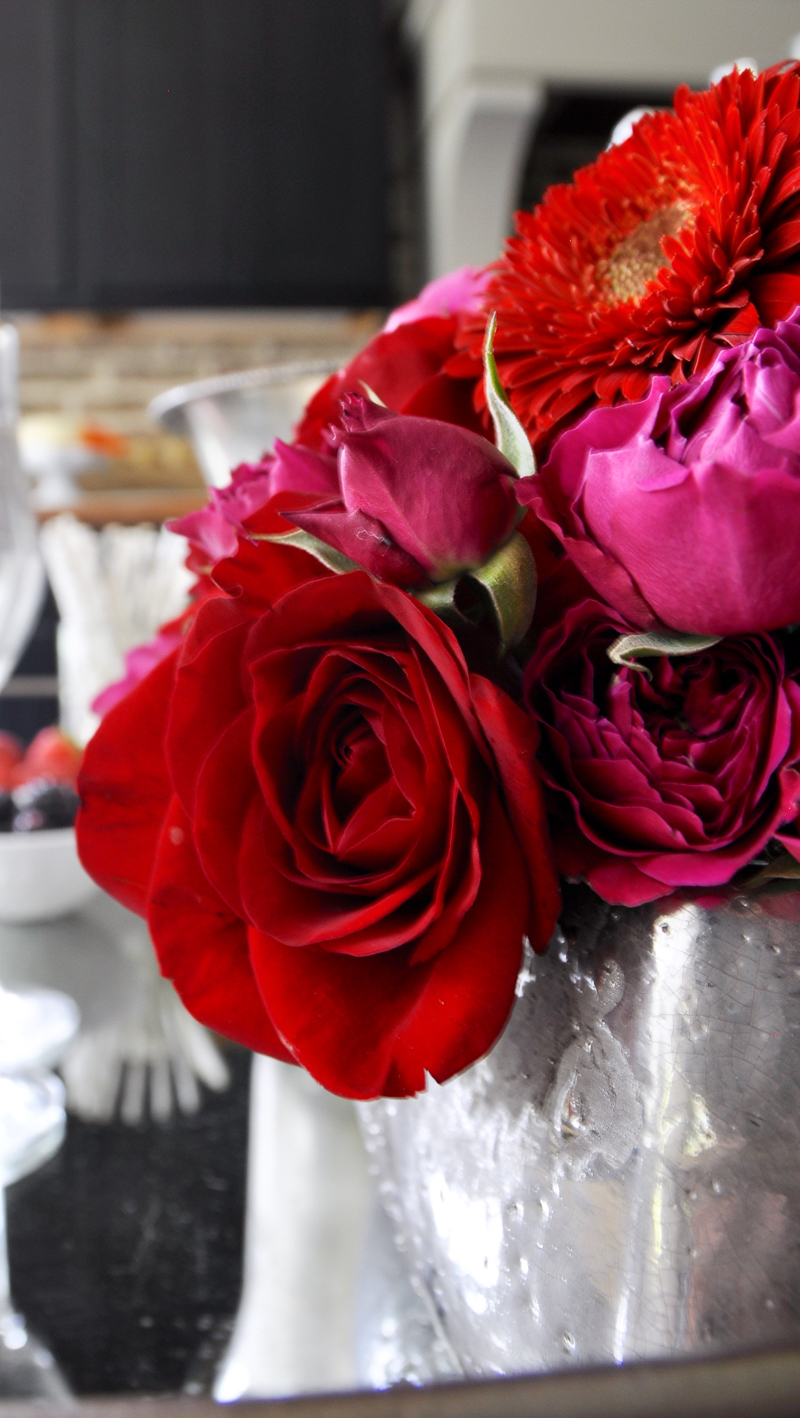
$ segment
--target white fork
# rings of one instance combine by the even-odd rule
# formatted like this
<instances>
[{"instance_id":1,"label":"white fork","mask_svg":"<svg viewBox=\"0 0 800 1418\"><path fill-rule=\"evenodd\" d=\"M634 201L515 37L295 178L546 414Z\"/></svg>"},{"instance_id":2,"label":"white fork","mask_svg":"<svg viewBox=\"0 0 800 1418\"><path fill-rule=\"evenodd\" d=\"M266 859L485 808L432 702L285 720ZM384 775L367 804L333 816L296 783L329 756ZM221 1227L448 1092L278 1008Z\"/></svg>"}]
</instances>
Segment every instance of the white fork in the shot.
<instances>
[{"instance_id":1,"label":"white fork","mask_svg":"<svg viewBox=\"0 0 800 1418\"><path fill-rule=\"evenodd\" d=\"M170 983L160 976L146 925L131 915L119 940L119 947L132 968L132 988L129 1008L116 1018L79 1033L62 1060L60 1069L65 1083L68 1110L86 1121L109 1122L118 1114L124 1123L136 1126L148 1113L155 1121L168 1121L176 1108L187 1115L196 1112L201 1105L200 1081L214 1091L223 1091L231 1081L227 1065L211 1034L188 1014Z\"/></svg>"}]
</instances>

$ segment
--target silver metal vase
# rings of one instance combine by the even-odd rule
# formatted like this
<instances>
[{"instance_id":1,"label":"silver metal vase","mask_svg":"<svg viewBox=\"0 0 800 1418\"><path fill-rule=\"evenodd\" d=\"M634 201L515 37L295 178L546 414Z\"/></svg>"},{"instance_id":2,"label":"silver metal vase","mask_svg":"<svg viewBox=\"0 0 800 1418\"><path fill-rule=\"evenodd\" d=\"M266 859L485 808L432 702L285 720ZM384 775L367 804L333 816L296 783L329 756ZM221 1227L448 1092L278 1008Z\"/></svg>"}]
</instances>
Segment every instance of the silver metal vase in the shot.
<instances>
[{"instance_id":1,"label":"silver metal vase","mask_svg":"<svg viewBox=\"0 0 800 1418\"><path fill-rule=\"evenodd\" d=\"M529 1372L573 1365L693 1354L800 1340L800 925L785 918L798 898L742 899L714 908L668 900L633 909L612 908L578 887L567 900L561 925L546 957L526 959L511 1020L491 1054L462 1075L410 1101L361 1104L361 1122L384 1201L416 1289L425 1299L438 1342L448 1346L454 1371L473 1376Z\"/></svg>"}]
</instances>

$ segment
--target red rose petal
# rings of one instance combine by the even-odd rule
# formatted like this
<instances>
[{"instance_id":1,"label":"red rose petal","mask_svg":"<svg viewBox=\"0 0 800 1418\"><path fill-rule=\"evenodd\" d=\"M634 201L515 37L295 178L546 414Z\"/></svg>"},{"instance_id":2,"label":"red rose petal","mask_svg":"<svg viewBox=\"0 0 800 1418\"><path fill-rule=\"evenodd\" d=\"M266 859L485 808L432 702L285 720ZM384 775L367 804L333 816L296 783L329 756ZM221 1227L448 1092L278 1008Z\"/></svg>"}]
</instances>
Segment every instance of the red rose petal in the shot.
<instances>
[{"instance_id":1,"label":"red rose petal","mask_svg":"<svg viewBox=\"0 0 800 1418\"><path fill-rule=\"evenodd\" d=\"M431 959L450 943L468 909L472 907L480 887L482 876L482 866L478 844L479 817L476 811L470 814L464 801L454 786L451 820L446 849L443 854L432 900L424 916L420 918L420 926L425 931L416 942L411 960L414 965Z\"/></svg>"},{"instance_id":2,"label":"red rose petal","mask_svg":"<svg viewBox=\"0 0 800 1418\"><path fill-rule=\"evenodd\" d=\"M487 421L475 410L473 400L475 385L474 378L457 379L443 371L424 382L404 405L400 411L406 414L434 418L466 428L486 437L491 436L487 427Z\"/></svg>"},{"instance_id":3,"label":"red rose petal","mask_svg":"<svg viewBox=\"0 0 800 1418\"><path fill-rule=\"evenodd\" d=\"M147 917L163 974L173 981L185 1005L199 1021L254 1050L288 1062L295 1062L278 1036L263 1003L250 962L246 925L222 901L203 873L193 845L190 822L177 798L172 799L159 844Z\"/></svg>"},{"instance_id":4,"label":"red rose petal","mask_svg":"<svg viewBox=\"0 0 800 1418\"><path fill-rule=\"evenodd\" d=\"M106 715L86 749L77 785L81 804L76 823L79 856L86 870L104 889L132 911L145 915L147 907L147 894L163 818L172 794L164 756L164 739L178 652L174 652L162 661Z\"/></svg>"},{"instance_id":5,"label":"red rose petal","mask_svg":"<svg viewBox=\"0 0 800 1418\"><path fill-rule=\"evenodd\" d=\"M371 953L395 948L419 933L420 908L412 902L435 875L439 862L430 863L403 877L393 889L367 894L362 881L340 870L337 876L315 882L291 873L291 863L287 860L283 869L275 866L283 840L277 836L270 814L254 805L246 823L240 845L240 875L243 905L248 919L289 946L300 947L341 942L341 949Z\"/></svg>"},{"instance_id":6,"label":"red rose petal","mask_svg":"<svg viewBox=\"0 0 800 1418\"><path fill-rule=\"evenodd\" d=\"M751 290L761 321L767 325L774 325L779 320L787 318L800 302L800 274L776 272L757 277L751 283Z\"/></svg>"},{"instance_id":7,"label":"red rose petal","mask_svg":"<svg viewBox=\"0 0 800 1418\"><path fill-rule=\"evenodd\" d=\"M239 537L237 550L234 556L220 560L213 568L213 580L218 587L251 611L263 611L270 608L285 594L307 580L326 579L333 574L317 558L301 549L263 540L267 536L286 536L292 528L280 514L284 510L314 505L321 500L319 495L284 491L276 494L246 521L244 533Z\"/></svg>"},{"instance_id":8,"label":"red rose petal","mask_svg":"<svg viewBox=\"0 0 800 1418\"><path fill-rule=\"evenodd\" d=\"M251 802L258 793L258 786L251 760L251 750L254 712L249 707L237 716L217 740L201 767L198 779L194 811L194 834L196 847L204 872L231 909L242 916L243 910L239 886L239 841Z\"/></svg>"},{"instance_id":9,"label":"red rose petal","mask_svg":"<svg viewBox=\"0 0 800 1418\"><path fill-rule=\"evenodd\" d=\"M544 950L552 934L561 907L560 894L551 855L544 801L535 765L535 756L540 740L534 721L516 706L509 697L482 676L472 675L471 682L473 702L482 727L494 755L510 820L528 869L530 884L530 913L527 930L533 949L540 952Z\"/></svg>"},{"instance_id":10,"label":"red rose petal","mask_svg":"<svg viewBox=\"0 0 800 1418\"><path fill-rule=\"evenodd\" d=\"M527 874L522 857L497 797L491 797L481 838L482 879L480 892L450 946L429 963L411 967L407 949L361 959L310 949L296 951L251 929L250 935L252 964L271 1014L298 1061L329 1090L349 1097L406 1096L424 1089L426 1071L442 1082L478 1058L492 1046L511 1011L528 913Z\"/></svg>"},{"instance_id":11,"label":"red rose petal","mask_svg":"<svg viewBox=\"0 0 800 1418\"><path fill-rule=\"evenodd\" d=\"M437 375L453 352L453 339L457 324L455 316L427 318L402 325L390 332L378 334L345 367L330 378L311 400L295 433L296 441L314 449L328 451L323 434L328 425L340 421L340 400L344 393L363 394L366 383L390 409L401 412L417 392ZM446 412L436 415L446 419Z\"/></svg>"},{"instance_id":12,"label":"red rose petal","mask_svg":"<svg viewBox=\"0 0 800 1418\"><path fill-rule=\"evenodd\" d=\"M198 778L206 758L221 734L249 704L242 683L241 665L245 643L253 622L251 616L234 602L218 596L205 604L197 614L182 651L176 678L176 689L170 709L165 745L172 783L187 812L193 814Z\"/></svg>"}]
</instances>

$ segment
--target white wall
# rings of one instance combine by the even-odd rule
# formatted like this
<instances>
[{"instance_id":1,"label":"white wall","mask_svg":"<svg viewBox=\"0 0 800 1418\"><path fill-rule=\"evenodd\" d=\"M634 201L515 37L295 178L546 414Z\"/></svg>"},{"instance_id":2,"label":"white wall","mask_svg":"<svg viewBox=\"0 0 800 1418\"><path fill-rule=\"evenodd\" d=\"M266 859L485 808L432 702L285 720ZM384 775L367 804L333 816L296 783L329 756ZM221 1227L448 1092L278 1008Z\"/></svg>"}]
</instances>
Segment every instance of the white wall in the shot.
<instances>
[{"instance_id":1,"label":"white wall","mask_svg":"<svg viewBox=\"0 0 800 1418\"><path fill-rule=\"evenodd\" d=\"M800 0L410 0L406 17L408 29L420 48L431 275L464 263L481 264L497 255L506 232L530 132L548 83L669 86L684 81L703 87L714 66L745 56L754 58L760 69L787 56L790 41L800 30Z\"/></svg>"}]
</instances>

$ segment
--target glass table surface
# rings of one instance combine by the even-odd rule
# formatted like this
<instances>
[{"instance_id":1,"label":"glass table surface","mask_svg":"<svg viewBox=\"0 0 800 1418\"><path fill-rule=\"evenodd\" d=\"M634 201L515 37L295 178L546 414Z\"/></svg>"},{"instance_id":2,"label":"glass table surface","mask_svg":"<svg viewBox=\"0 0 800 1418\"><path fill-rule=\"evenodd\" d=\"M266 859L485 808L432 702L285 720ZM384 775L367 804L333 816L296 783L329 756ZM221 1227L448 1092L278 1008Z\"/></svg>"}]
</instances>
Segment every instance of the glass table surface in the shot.
<instances>
[{"instance_id":1,"label":"glass table surface","mask_svg":"<svg viewBox=\"0 0 800 1418\"><path fill-rule=\"evenodd\" d=\"M487 1418L627 1415L742 1418L795 1413L800 1389L800 1352L791 1352L467 1383L448 1369L376 1205L350 1105L324 1094L299 1071L222 1044L230 1084L219 1091L201 1086L199 1110L156 1120L146 1107L139 1122L90 1121L69 1115L65 1143L48 1162L7 1189L11 1292L31 1331L49 1346L87 1418L133 1418L138 1394L148 1418L179 1412L189 1418L213 1413L217 1400L245 1400L245 1412L328 1418ZM99 893L82 911L58 921L26 926L0 925L0 981L7 987L40 986L63 991L78 1002L84 1038L100 1035L129 1014L142 978L124 943L136 919ZM14 1400L0 1406L3 1418L44 1411Z\"/></svg>"}]
</instances>

